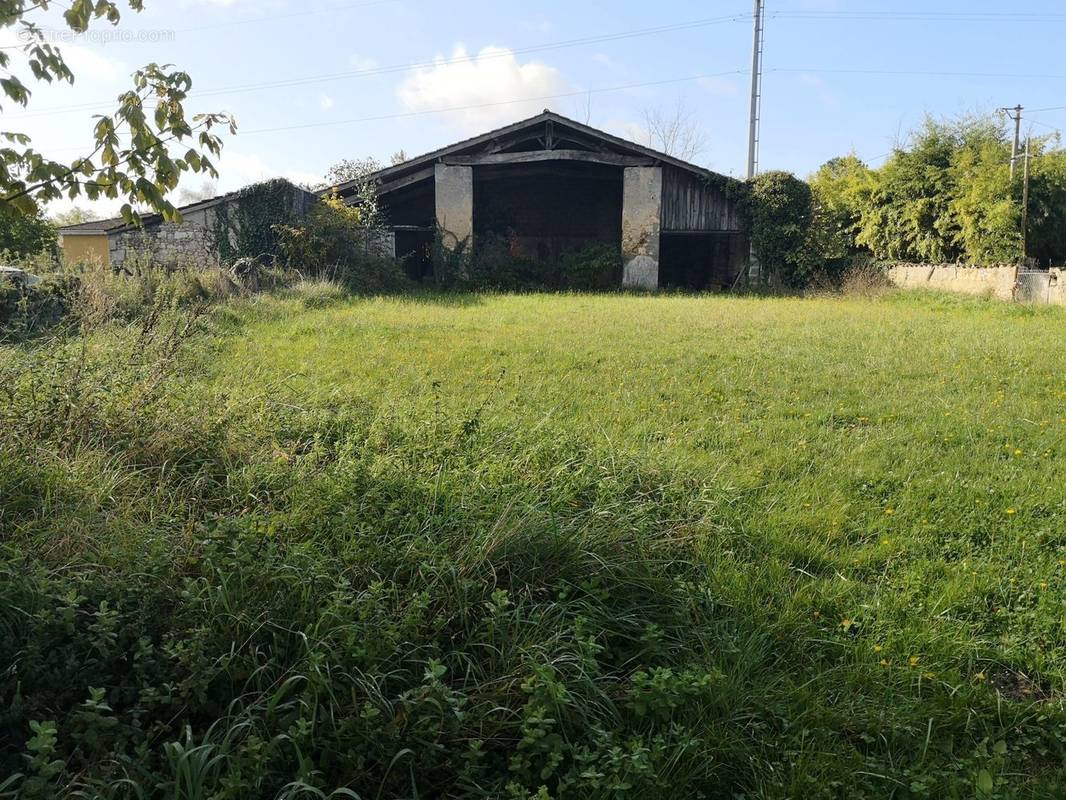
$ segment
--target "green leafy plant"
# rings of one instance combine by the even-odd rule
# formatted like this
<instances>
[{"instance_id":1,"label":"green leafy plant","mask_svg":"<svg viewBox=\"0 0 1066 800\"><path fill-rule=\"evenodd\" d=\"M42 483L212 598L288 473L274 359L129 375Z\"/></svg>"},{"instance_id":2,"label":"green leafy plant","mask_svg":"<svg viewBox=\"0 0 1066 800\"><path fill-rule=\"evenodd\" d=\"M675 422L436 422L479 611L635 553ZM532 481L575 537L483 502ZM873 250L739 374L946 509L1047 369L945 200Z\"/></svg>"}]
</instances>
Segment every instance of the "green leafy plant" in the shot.
<instances>
[{"instance_id":1,"label":"green leafy plant","mask_svg":"<svg viewBox=\"0 0 1066 800\"><path fill-rule=\"evenodd\" d=\"M748 203L751 241L766 280L773 286L802 287L821 265L821 258L812 235L814 204L812 191L806 183L787 172L772 171L760 174L750 182Z\"/></svg>"},{"instance_id":2,"label":"green leafy plant","mask_svg":"<svg viewBox=\"0 0 1066 800\"><path fill-rule=\"evenodd\" d=\"M29 137L19 133L0 133L7 146L0 148L0 210L32 216L38 213L40 205L60 198L123 199L122 214L130 223L136 219L135 206L146 206L172 221L181 218L175 207L166 197L185 173L202 173L218 177L212 159L220 155L222 142L215 129L221 127L236 132L235 121L226 114L208 113L189 116L185 107L192 81L188 74L152 63L133 73L133 87L121 96L114 113L97 117L92 132L94 145L90 153L69 163L54 160L33 148ZM0 29L17 28L22 55L34 80L73 83L75 77L60 48L48 43L44 30L34 20L32 14L47 12L54 3L49 0L0 0ZM73 33L82 33L97 19L116 26L121 19L120 3L107 0L75 0L64 7L63 20ZM0 67L6 75L0 79L0 91L12 103L27 107L32 91L13 70L12 53L5 48L0 51ZM128 0L132 11L141 11L143 0Z\"/></svg>"}]
</instances>

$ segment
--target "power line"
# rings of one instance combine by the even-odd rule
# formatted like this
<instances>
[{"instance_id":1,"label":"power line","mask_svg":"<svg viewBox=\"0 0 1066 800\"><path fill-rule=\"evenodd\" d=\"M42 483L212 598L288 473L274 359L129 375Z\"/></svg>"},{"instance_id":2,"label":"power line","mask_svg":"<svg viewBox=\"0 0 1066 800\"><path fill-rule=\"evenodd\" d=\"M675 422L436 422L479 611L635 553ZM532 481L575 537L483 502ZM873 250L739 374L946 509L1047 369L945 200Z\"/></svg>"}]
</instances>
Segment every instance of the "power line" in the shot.
<instances>
[{"instance_id":1,"label":"power line","mask_svg":"<svg viewBox=\"0 0 1066 800\"><path fill-rule=\"evenodd\" d=\"M786 68L781 67L767 70L771 72L872 75L930 77L972 77L1022 79L1061 79L1066 80L1066 74L1020 73L1004 73L928 70L890 70L846 68L792 67Z\"/></svg>"},{"instance_id":2,"label":"power line","mask_svg":"<svg viewBox=\"0 0 1066 800\"><path fill-rule=\"evenodd\" d=\"M190 92L190 97L202 98L276 88L284 88L345 79L387 74L501 58L560 49L588 44L595 44L707 27L750 19L752 14L735 14L680 23L572 39L521 48L501 50L495 52L474 54L434 60L307 76L300 78L241 85ZM109 100L65 106L59 106L19 115L7 115L8 119L25 119L94 110L109 110Z\"/></svg>"},{"instance_id":3,"label":"power line","mask_svg":"<svg viewBox=\"0 0 1066 800\"><path fill-rule=\"evenodd\" d=\"M695 75L661 80L587 89L541 96L514 98L490 102L415 111L384 114L341 120L337 120L245 130L240 131L239 135L250 135L326 127L427 116L511 105L530 102L540 102L559 99L674 84L711 78L746 74L746 70L737 69L728 71ZM50 151L57 152L81 150L83 148L63 148Z\"/></svg>"},{"instance_id":4,"label":"power line","mask_svg":"<svg viewBox=\"0 0 1066 800\"><path fill-rule=\"evenodd\" d=\"M582 90L532 97L516 98L491 102L416 111L404 112L330 121L264 128L241 131L241 135L248 135L362 123L416 117L427 115L450 113L531 102L536 102L620 91L681 83L716 77L745 74L746 70L737 69L723 72L703 74L684 77Z\"/></svg>"},{"instance_id":5,"label":"power line","mask_svg":"<svg viewBox=\"0 0 1066 800\"><path fill-rule=\"evenodd\" d=\"M991 22L999 23L1008 22L1035 23L1066 22L1066 13L1042 12L1029 13L1015 12L935 12L909 11L826 11L782 10L773 13L771 17L785 19L827 21L895 21Z\"/></svg>"}]
</instances>

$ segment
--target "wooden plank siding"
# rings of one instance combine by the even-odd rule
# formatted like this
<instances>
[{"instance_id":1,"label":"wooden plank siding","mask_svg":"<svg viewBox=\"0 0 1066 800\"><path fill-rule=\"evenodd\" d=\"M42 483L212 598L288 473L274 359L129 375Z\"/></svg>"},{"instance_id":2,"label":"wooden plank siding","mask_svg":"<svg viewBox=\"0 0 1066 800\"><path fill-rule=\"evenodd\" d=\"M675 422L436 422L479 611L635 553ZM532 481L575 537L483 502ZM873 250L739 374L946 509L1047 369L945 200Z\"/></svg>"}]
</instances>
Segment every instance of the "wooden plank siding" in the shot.
<instances>
[{"instance_id":1,"label":"wooden plank siding","mask_svg":"<svg viewBox=\"0 0 1066 800\"><path fill-rule=\"evenodd\" d=\"M716 188L701 176L670 165L663 165L662 229L663 233L680 232L739 232L743 230L735 202L726 198L720 189Z\"/></svg>"}]
</instances>

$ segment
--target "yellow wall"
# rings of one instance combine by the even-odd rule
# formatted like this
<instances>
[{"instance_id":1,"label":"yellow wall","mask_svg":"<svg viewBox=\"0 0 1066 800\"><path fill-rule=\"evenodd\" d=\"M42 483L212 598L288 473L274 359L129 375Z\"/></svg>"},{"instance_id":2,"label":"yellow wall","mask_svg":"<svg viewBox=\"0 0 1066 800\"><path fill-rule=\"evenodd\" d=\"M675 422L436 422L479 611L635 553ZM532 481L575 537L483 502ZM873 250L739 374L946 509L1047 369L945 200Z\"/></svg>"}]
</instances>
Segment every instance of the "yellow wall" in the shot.
<instances>
[{"instance_id":1,"label":"yellow wall","mask_svg":"<svg viewBox=\"0 0 1066 800\"><path fill-rule=\"evenodd\" d=\"M62 235L62 249L65 259L69 263L97 263L105 266L109 266L109 249L108 238L106 234L99 235Z\"/></svg>"}]
</instances>

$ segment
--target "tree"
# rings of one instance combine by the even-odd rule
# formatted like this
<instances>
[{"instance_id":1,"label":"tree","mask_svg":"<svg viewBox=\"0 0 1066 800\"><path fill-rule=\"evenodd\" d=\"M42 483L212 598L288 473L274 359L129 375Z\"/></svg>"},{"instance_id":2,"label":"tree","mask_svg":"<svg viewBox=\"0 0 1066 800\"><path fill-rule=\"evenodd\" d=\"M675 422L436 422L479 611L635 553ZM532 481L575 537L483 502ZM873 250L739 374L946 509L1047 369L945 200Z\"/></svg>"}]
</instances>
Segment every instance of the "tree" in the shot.
<instances>
[{"instance_id":1,"label":"tree","mask_svg":"<svg viewBox=\"0 0 1066 800\"><path fill-rule=\"evenodd\" d=\"M1027 255L1043 266L1066 264L1066 150L1050 148L1053 140L1045 139L1035 144L1036 155L1031 162L1030 203L1028 219Z\"/></svg>"},{"instance_id":2,"label":"tree","mask_svg":"<svg viewBox=\"0 0 1066 800\"><path fill-rule=\"evenodd\" d=\"M821 264L811 233L814 211L813 194L807 183L784 171L769 171L756 176L749 184L749 197L752 245L762 265L764 273L772 285L794 287L802 286Z\"/></svg>"},{"instance_id":3,"label":"tree","mask_svg":"<svg viewBox=\"0 0 1066 800\"><path fill-rule=\"evenodd\" d=\"M868 196L871 184L871 170L853 153L847 156L835 158L827 162L809 179L813 202L813 235L816 248L832 273L844 270L855 255L866 249L857 245L856 238L861 223L864 199Z\"/></svg>"},{"instance_id":4,"label":"tree","mask_svg":"<svg viewBox=\"0 0 1066 800\"><path fill-rule=\"evenodd\" d=\"M361 159L344 159L332 165L327 171L324 182L320 188L328 188L335 187L355 181L361 181L366 179L372 174L382 169L382 164L372 157Z\"/></svg>"},{"instance_id":5,"label":"tree","mask_svg":"<svg viewBox=\"0 0 1066 800\"><path fill-rule=\"evenodd\" d=\"M863 199L856 241L882 260L987 263L993 261L1016 261L1021 255L1020 214L1020 180L1012 186L1009 175L1010 143L1003 124L991 117L966 117L942 121L928 118L905 145L898 146L884 166L870 173L869 189Z\"/></svg>"},{"instance_id":6,"label":"tree","mask_svg":"<svg viewBox=\"0 0 1066 800\"><path fill-rule=\"evenodd\" d=\"M96 221L101 217L91 211L76 206L66 211L53 214L50 221L57 228L61 228Z\"/></svg>"},{"instance_id":7,"label":"tree","mask_svg":"<svg viewBox=\"0 0 1066 800\"><path fill-rule=\"evenodd\" d=\"M706 148L706 138L691 110L686 107L683 101L680 97L672 110L660 108L647 107L643 110L644 128L648 141L648 146L659 151L683 160L690 161L702 154Z\"/></svg>"},{"instance_id":8,"label":"tree","mask_svg":"<svg viewBox=\"0 0 1066 800\"><path fill-rule=\"evenodd\" d=\"M409 157L403 148L393 153L390 158L391 165L394 166L404 163L409 160Z\"/></svg>"},{"instance_id":9,"label":"tree","mask_svg":"<svg viewBox=\"0 0 1066 800\"><path fill-rule=\"evenodd\" d=\"M179 202L183 205L188 205L217 197L219 194L217 183L211 180L206 180L197 188L184 188L179 191Z\"/></svg>"},{"instance_id":10,"label":"tree","mask_svg":"<svg viewBox=\"0 0 1066 800\"><path fill-rule=\"evenodd\" d=\"M35 255L52 250L57 242L56 226L38 214L32 215L22 213L10 208L0 207L0 253L16 259Z\"/></svg>"},{"instance_id":11,"label":"tree","mask_svg":"<svg viewBox=\"0 0 1066 800\"><path fill-rule=\"evenodd\" d=\"M134 206L144 205L173 221L181 217L165 195L176 187L183 172L201 173L218 177L212 159L219 157L223 141L212 131L221 126L235 133L236 125L229 115L212 113L187 117L185 104L192 82L188 74L152 63L134 73L132 88L120 96L114 113L96 117L93 132L95 145L90 153L69 163L54 160L33 149L30 138L22 133L0 133L0 139L9 146L0 148L0 207L33 217L43 204L60 198L123 199L122 215L129 221L135 221ZM32 93L15 72L14 59L38 81L74 83L74 76L60 49L46 42L44 32L28 15L47 11L55 0L0 0L0 29L18 27L18 39L27 43L13 51L0 49L0 69L7 75L0 79L1 96L18 105L27 107ZM62 17L73 33L84 33L93 21L102 19L115 26L121 18L119 3L108 0L70 0ZM142 10L144 0L126 0L133 12Z\"/></svg>"},{"instance_id":12,"label":"tree","mask_svg":"<svg viewBox=\"0 0 1066 800\"><path fill-rule=\"evenodd\" d=\"M351 194L346 203L351 207L352 215L347 221L359 231L365 252L369 253L375 245L376 240L386 224L385 214L380 202L376 184L371 176L382 168L381 164L375 159L371 157L357 160L346 159L336 163L326 173L326 187L334 188L344 185L350 185Z\"/></svg>"}]
</instances>

